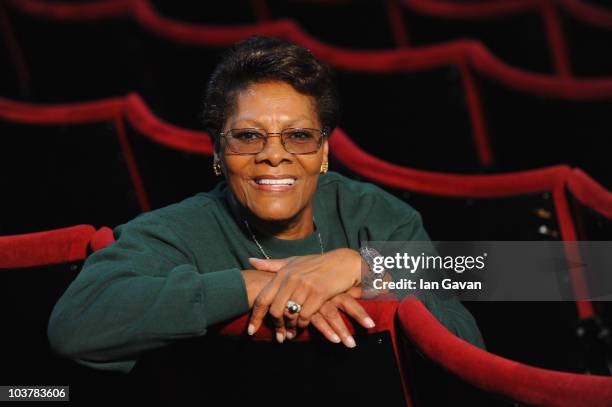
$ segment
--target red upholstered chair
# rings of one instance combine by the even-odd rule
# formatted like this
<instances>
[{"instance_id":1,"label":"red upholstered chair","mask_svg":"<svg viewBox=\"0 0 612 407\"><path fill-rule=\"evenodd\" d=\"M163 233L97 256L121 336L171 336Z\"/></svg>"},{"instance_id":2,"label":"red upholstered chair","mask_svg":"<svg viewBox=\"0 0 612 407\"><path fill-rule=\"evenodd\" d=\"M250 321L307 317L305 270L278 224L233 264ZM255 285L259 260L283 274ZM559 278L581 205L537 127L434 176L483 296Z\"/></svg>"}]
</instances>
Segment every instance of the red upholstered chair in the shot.
<instances>
[{"instance_id":1,"label":"red upholstered chair","mask_svg":"<svg viewBox=\"0 0 612 407\"><path fill-rule=\"evenodd\" d=\"M240 405L250 396L265 399L269 390L279 399L288 400L295 396L294 379L310 390L299 395L293 404L304 405L315 403L382 403L388 406L410 405L409 379L404 373L405 365L401 363L403 353L397 341L396 318L397 300L382 298L361 303L376 323L374 328L366 330L344 319L358 344L357 349L348 349L341 345L330 343L311 328L302 332L294 340L279 344L275 343L273 331L265 324L251 339L246 333L248 315L211 327L205 336L177 342L142 355L127 379L132 387L128 396L139 402L178 402L209 401L215 397L222 397L228 405ZM97 251L114 241L111 229L101 228L90 241ZM294 375L287 371L283 362L290 360L295 368ZM372 380L376 381L376 389L363 390L372 385Z\"/></svg>"},{"instance_id":2,"label":"red upholstered chair","mask_svg":"<svg viewBox=\"0 0 612 407\"><path fill-rule=\"evenodd\" d=\"M416 50L412 59L407 53L404 58L397 54L392 68L383 68L382 57L380 66L364 70L344 65L335 69L344 114L340 125L362 149L396 164L427 170L469 173L480 172L484 166L474 138L471 106L465 93L466 81L462 68L454 63L451 56L440 61L430 61L426 51L419 58ZM458 54L452 43L438 48L439 53ZM377 56L371 56L372 61L377 61ZM422 68L415 67L422 63Z\"/></svg>"},{"instance_id":3,"label":"red upholstered chair","mask_svg":"<svg viewBox=\"0 0 612 407\"><path fill-rule=\"evenodd\" d=\"M466 175L435 173L395 165L373 156L358 148L340 128L330 138L331 169L378 185L406 201L419 211L431 238L438 241L486 241L577 240L576 228L564 187L571 170L566 165L521 172L489 175ZM580 321L588 321L595 316L595 309L590 301L574 302L466 302L465 304L476 317L488 348L492 352L511 359L553 369L577 372L605 370L604 356L588 347L576 333ZM580 290L588 284L582 269L572 268L566 275L569 290ZM574 349L570 353L559 349Z\"/></svg>"},{"instance_id":4,"label":"red upholstered chair","mask_svg":"<svg viewBox=\"0 0 612 407\"><path fill-rule=\"evenodd\" d=\"M113 96L120 96L130 90L130 66L123 57L123 46L130 31L134 26L127 14L130 6L128 1L102 1L73 4L32 0L23 1L14 0L3 2L14 40L13 47L16 50L11 62L17 65L18 72L26 77L22 79L27 86L21 96L26 100L40 102L73 102Z\"/></svg>"},{"instance_id":5,"label":"red upholstered chair","mask_svg":"<svg viewBox=\"0 0 612 407\"><path fill-rule=\"evenodd\" d=\"M603 241L612 239L612 193L594 180L583 170L576 168L570 174L567 183L567 189L575 218L576 218L578 237L580 240Z\"/></svg>"},{"instance_id":6,"label":"red upholstered chair","mask_svg":"<svg viewBox=\"0 0 612 407\"><path fill-rule=\"evenodd\" d=\"M555 9L545 5L545 1L500 0L492 2L482 2L472 3L448 1L416 0L400 0L401 7L407 30L412 46L421 46L468 38L481 41L499 58L507 64L531 71L554 74L559 70L555 60L556 54L552 48L558 27L558 15L548 16Z\"/></svg>"},{"instance_id":7,"label":"red upholstered chair","mask_svg":"<svg viewBox=\"0 0 612 407\"><path fill-rule=\"evenodd\" d=\"M469 387L483 394L498 397L497 403L491 400L485 404L465 403L471 405L527 405L580 407L610 406L612 402L612 377L591 375L574 374L535 367L491 354L473 346L453 335L435 319L419 301L408 300L401 303L398 308L398 326L417 352L411 353L408 361L409 375L413 380L411 391L415 405L448 405L455 404L462 399L454 390L442 392L437 386L430 385L434 379L438 385L447 382L453 383L458 389Z\"/></svg>"},{"instance_id":8,"label":"red upholstered chair","mask_svg":"<svg viewBox=\"0 0 612 407\"><path fill-rule=\"evenodd\" d=\"M78 399L104 382L108 394L93 393L105 400L113 397L121 390L120 379L113 375L94 372L57 357L50 350L47 338L47 324L53 306L79 272L86 257L93 249L102 247L112 241L112 231L106 227L96 231L91 225L79 225L66 228L20 235L0 236L0 317L3 323L0 381L8 385L38 384L43 385L71 385L71 400Z\"/></svg>"},{"instance_id":9,"label":"red upholstered chair","mask_svg":"<svg viewBox=\"0 0 612 407\"><path fill-rule=\"evenodd\" d=\"M612 81L610 77L582 79L548 77L541 75L535 75L509 67L487 67L485 61L475 75L482 102L493 157L499 171L517 171L562 163L583 168L599 182L608 187L612 185L612 179L607 152L610 144L608 136L612 130L612 123L609 119L609 113L612 108Z\"/></svg>"},{"instance_id":10,"label":"red upholstered chair","mask_svg":"<svg viewBox=\"0 0 612 407\"><path fill-rule=\"evenodd\" d=\"M570 173L567 183L567 191L573 215L576 220L577 233L579 240L592 241L610 241L612 237L612 193L593 180L590 176L580 169L575 169ZM585 323L581 332L588 337L592 347L602 349L607 347L608 363L612 363L612 341L610 327L612 327L612 304L608 301L597 301L593 303L597 317L592 319ZM587 273L587 282L591 288L600 286L601 282Z\"/></svg>"},{"instance_id":11,"label":"red upholstered chair","mask_svg":"<svg viewBox=\"0 0 612 407\"><path fill-rule=\"evenodd\" d=\"M612 42L612 9L609 2L599 1L561 0L558 4L564 33L568 47L568 53L572 74L576 76L595 77L608 77L612 75L612 55L605 51Z\"/></svg>"},{"instance_id":12,"label":"red upholstered chair","mask_svg":"<svg viewBox=\"0 0 612 407\"><path fill-rule=\"evenodd\" d=\"M287 1L279 0L266 0L271 18L293 18L311 35L327 43L348 48L359 49L385 49L404 46L408 43L401 15L399 6L395 0L388 1L348 0L291 0Z\"/></svg>"},{"instance_id":13,"label":"red upholstered chair","mask_svg":"<svg viewBox=\"0 0 612 407\"><path fill-rule=\"evenodd\" d=\"M127 97L126 107L122 119L122 125L134 156L151 208L154 209L174 203L200 192L210 191L220 179L212 172L212 146L211 141L207 133L177 127L162 120L152 113L139 95L133 93Z\"/></svg>"},{"instance_id":14,"label":"red upholstered chair","mask_svg":"<svg viewBox=\"0 0 612 407\"><path fill-rule=\"evenodd\" d=\"M0 98L0 186L3 196L0 206L0 235L23 233L58 228L81 223L90 223L96 226L115 225L127 221L148 208L148 203L140 185L138 170L119 124L124 102L123 98L110 99L72 104L46 105L24 103Z\"/></svg>"},{"instance_id":15,"label":"red upholstered chair","mask_svg":"<svg viewBox=\"0 0 612 407\"><path fill-rule=\"evenodd\" d=\"M409 405L409 380L403 373L402 357L396 338L395 318L397 301L367 301L362 303L377 325L374 329L350 328L358 345L353 350L327 341L309 328L293 340L278 344L273 339L273 331L263 326L252 339L246 334L247 316L212 328L203 337L179 342L143 355L131 373L132 378L141 386L139 391L146 400L181 402L191 400L204 402L214 397L220 397L226 405L243 405L247 399L254 404L268 404L289 403L299 405L369 405L402 406Z\"/></svg>"}]
</instances>

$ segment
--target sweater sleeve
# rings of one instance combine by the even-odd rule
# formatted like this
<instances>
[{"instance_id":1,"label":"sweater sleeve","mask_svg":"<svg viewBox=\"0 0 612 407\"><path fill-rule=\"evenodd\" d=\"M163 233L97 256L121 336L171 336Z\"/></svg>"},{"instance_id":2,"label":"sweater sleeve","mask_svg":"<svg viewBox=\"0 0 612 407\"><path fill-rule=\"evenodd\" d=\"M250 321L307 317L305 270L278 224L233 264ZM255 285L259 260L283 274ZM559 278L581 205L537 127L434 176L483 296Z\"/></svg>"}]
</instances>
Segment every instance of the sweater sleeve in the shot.
<instances>
[{"instance_id":1,"label":"sweater sleeve","mask_svg":"<svg viewBox=\"0 0 612 407\"><path fill-rule=\"evenodd\" d=\"M471 314L455 296L448 296L444 298L439 297L433 292L427 292L419 298L432 314L450 331L457 336L485 350L484 340L474 318ZM430 239L424 227L420 214L413 210L404 222L400 222L398 227L389 239L389 241L405 241L428 242ZM406 293L402 290L395 290L394 292L399 299L403 298ZM400 276L394 276L394 279L402 277Z\"/></svg>"},{"instance_id":2,"label":"sweater sleeve","mask_svg":"<svg viewBox=\"0 0 612 407\"><path fill-rule=\"evenodd\" d=\"M163 218L152 214L146 214L115 229L116 242L90 256L79 274L54 307L48 325L48 336L51 347L57 353L92 368L130 372L141 352L164 346L173 340L204 335L210 325L238 316L248 311L246 291L240 270L235 268L202 274L198 270L184 244Z\"/></svg>"}]
</instances>

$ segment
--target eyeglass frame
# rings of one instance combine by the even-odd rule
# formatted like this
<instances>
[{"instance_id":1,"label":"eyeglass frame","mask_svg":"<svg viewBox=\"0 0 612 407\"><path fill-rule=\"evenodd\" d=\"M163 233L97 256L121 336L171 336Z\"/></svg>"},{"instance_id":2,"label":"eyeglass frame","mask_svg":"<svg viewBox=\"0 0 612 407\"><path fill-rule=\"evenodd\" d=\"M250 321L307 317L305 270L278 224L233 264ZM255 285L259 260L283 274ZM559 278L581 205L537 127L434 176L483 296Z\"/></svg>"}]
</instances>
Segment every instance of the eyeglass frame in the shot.
<instances>
[{"instance_id":1,"label":"eyeglass frame","mask_svg":"<svg viewBox=\"0 0 612 407\"><path fill-rule=\"evenodd\" d=\"M232 151L232 154L237 155L255 155L261 153L265 148L267 144L268 138L273 137L279 137L282 145L286 152L295 155L306 155L315 154L319 152L323 143L323 139L329 135L329 132L327 128L320 129L310 128L302 128L298 127L294 128L286 128L279 132L268 132L263 129L254 127L252 128L243 128L229 129L228 132L234 130L257 130L263 133L266 133L266 137L264 139L264 144L262 148L259 152L253 153L239 153ZM321 136L318 142L317 150L307 153L293 153L287 150L287 148L282 137L282 133L287 130L315 130L320 132ZM220 132L218 137L226 138L226 132ZM270 134L277 134L277 136L270 136Z\"/></svg>"}]
</instances>

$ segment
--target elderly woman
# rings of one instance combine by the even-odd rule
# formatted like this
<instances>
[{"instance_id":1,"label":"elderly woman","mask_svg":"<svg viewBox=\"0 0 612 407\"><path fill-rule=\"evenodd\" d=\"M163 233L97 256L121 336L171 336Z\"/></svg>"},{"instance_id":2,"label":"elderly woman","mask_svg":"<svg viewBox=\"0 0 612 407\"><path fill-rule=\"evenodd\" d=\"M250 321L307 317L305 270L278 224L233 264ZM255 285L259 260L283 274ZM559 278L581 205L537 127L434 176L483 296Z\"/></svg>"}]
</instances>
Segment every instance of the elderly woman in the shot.
<instances>
[{"instance_id":1,"label":"elderly woman","mask_svg":"<svg viewBox=\"0 0 612 407\"><path fill-rule=\"evenodd\" d=\"M93 368L129 372L142 352L163 346L174 340L205 335L209 327L253 310L247 332L253 335L267 316L275 328L277 341L291 340L299 329L311 324L331 341L351 347L357 346L339 314L340 309L366 328L375 325L359 304L362 261L359 250L362 240L394 241L429 240L418 213L405 203L371 184L358 182L328 171L328 136L337 124L339 110L329 68L314 58L308 50L282 40L253 36L230 49L211 77L206 94L204 120L215 144L213 171L224 178L212 191L196 195L179 203L144 214L115 229L116 242L89 257L80 273L53 309L48 330L51 345L56 352ZM437 318L456 334L480 346L483 342L471 314L456 300L434 302L428 305Z\"/></svg>"}]
</instances>

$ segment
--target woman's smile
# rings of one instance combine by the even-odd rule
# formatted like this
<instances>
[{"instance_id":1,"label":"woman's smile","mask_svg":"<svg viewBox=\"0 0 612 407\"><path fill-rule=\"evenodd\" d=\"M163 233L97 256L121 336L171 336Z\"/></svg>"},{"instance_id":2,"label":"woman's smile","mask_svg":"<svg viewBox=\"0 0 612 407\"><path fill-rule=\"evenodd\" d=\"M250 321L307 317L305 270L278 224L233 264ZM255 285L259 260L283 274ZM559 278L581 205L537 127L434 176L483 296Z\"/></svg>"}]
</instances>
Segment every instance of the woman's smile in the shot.
<instances>
[{"instance_id":1,"label":"woman's smile","mask_svg":"<svg viewBox=\"0 0 612 407\"><path fill-rule=\"evenodd\" d=\"M282 175L265 175L257 176L251 179L250 182L253 187L259 191L268 192L288 192L294 190L298 181L297 177L294 176L281 174Z\"/></svg>"}]
</instances>

